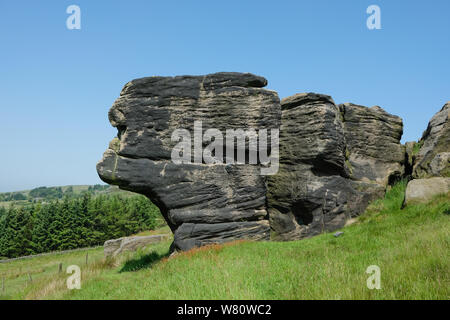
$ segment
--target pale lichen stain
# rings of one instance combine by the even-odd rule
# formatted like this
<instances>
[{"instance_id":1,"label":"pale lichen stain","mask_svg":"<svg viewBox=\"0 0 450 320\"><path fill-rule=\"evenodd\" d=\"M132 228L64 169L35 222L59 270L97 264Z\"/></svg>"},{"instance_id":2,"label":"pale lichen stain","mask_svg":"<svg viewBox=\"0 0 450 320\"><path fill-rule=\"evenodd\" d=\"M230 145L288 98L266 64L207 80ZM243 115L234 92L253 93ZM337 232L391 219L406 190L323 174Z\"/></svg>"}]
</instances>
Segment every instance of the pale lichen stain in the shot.
<instances>
[{"instance_id":1,"label":"pale lichen stain","mask_svg":"<svg viewBox=\"0 0 450 320\"><path fill-rule=\"evenodd\" d=\"M165 169L167 165L167 163L165 163L162 170L161 169L160 176L163 177L165 176Z\"/></svg>"}]
</instances>

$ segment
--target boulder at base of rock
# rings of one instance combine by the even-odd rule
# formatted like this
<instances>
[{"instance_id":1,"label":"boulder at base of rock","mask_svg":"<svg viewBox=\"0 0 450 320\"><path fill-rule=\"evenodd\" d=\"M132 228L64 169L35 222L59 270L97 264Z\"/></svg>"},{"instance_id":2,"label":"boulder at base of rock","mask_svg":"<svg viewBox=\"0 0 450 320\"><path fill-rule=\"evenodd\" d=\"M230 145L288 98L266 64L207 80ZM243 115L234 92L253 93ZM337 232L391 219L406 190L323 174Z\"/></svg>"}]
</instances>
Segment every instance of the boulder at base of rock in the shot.
<instances>
[{"instance_id":1,"label":"boulder at base of rock","mask_svg":"<svg viewBox=\"0 0 450 320\"><path fill-rule=\"evenodd\" d=\"M164 240L168 240L170 235L164 234L161 235L141 236L125 237L117 239L109 240L104 243L104 253L105 257L114 257L123 252L130 251L136 251L137 249L142 248L148 245L160 242Z\"/></svg>"},{"instance_id":2,"label":"boulder at base of rock","mask_svg":"<svg viewBox=\"0 0 450 320\"><path fill-rule=\"evenodd\" d=\"M425 179L419 179L411 180L408 184L406 189L405 200L406 205L413 203L422 202L426 202L430 200L435 196L441 194L447 194L450 190L450 178L436 177Z\"/></svg>"}]
</instances>

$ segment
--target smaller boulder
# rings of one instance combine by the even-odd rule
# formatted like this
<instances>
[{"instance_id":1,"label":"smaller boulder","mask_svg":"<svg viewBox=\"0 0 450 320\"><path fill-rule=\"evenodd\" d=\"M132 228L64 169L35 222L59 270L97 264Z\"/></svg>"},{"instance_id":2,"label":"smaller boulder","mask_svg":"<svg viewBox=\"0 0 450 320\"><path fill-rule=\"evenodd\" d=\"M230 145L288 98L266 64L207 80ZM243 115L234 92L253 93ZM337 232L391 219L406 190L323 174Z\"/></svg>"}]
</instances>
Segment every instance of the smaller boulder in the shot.
<instances>
[{"instance_id":1,"label":"smaller boulder","mask_svg":"<svg viewBox=\"0 0 450 320\"><path fill-rule=\"evenodd\" d=\"M450 178L436 177L425 179L419 179L413 180L409 182L406 189L405 200L406 205L413 203L422 202L426 202L430 200L435 196L439 194L447 194L450 190Z\"/></svg>"},{"instance_id":2,"label":"smaller boulder","mask_svg":"<svg viewBox=\"0 0 450 320\"><path fill-rule=\"evenodd\" d=\"M142 236L125 237L111 240L107 240L104 244L104 253L105 257L114 257L123 252L128 251L135 251L140 248L142 248L148 245L160 242L169 238L169 235L165 234L160 235Z\"/></svg>"}]
</instances>

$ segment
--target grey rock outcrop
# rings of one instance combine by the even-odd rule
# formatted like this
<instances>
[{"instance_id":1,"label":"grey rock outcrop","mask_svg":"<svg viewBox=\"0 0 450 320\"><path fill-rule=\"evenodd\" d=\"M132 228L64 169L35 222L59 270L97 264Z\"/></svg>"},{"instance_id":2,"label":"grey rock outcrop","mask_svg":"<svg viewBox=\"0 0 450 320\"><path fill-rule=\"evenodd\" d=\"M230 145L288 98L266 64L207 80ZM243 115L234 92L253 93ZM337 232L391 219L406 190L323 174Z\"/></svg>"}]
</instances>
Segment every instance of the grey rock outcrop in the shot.
<instances>
[{"instance_id":1,"label":"grey rock outcrop","mask_svg":"<svg viewBox=\"0 0 450 320\"><path fill-rule=\"evenodd\" d=\"M236 165L193 163L174 164L171 159L171 152L176 143L170 139L174 129L186 129L192 134L195 121L201 120L203 132L211 127L224 132L228 129L268 129L279 128L281 114L278 93L261 88L268 84L264 78L250 74L234 73L217 73L203 76L151 77L134 80L126 84L109 112L109 118L112 125L118 129L118 137L111 142L101 161L97 165L97 170L102 180L128 190L144 194L158 206L174 234L174 249L186 250L196 246L238 239L268 240L271 236L266 204L266 186L264 177L260 175L260 165Z\"/></svg>"},{"instance_id":2,"label":"grey rock outcrop","mask_svg":"<svg viewBox=\"0 0 450 320\"><path fill-rule=\"evenodd\" d=\"M119 238L120 239L107 240L104 244L104 253L105 257L114 257L124 252L135 251L140 248L143 248L151 244L158 243L165 240L169 240L169 235L165 234L160 235L140 236L127 237Z\"/></svg>"},{"instance_id":3,"label":"grey rock outcrop","mask_svg":"<svg viewBox=\"0 0 450 320\"><path fill-rule=\"evenodd\" d=\"M406 189L405 198L405 203L406 205L419 202L426 202L430 200L435 196L441 194L447 194L450 190L450 178L438 177L431 177L433 178L421 179L416 179L409 182Z\"/></svg>"},{"instance_id":4,"label":"grey rock outcrop","mask_svg":"<svg viewBox=\"0 0 450 320\"><path fill-rule=\"evenodd\" d=\"M362 212L370 201L383 195L387 184L404 174L405 150L400 144L402 120L387 113L379 107L368 108L351 104L336 105L330 96L306 92L286 98L280 103L277 93L263 88L267 83L264 78L250 74L234 73L217 73L203 76L151 77L134 80L126 84L109 112L110 123L118 129L118 137L112 140L97 167L101 179L123 189L144 194L158 206L174 234L173 250L187 250L193 247L239 239L268 240L285 240L298 239L337 229ZM261 164L227 164L183 161L180 165L173 162L171 156L177 142L171 141L174 130L184 128L191 137L194 130L194 121L202 121L202 133L212 128L225 132L229 129L255 130L280 129L279 169L277 175L265 176L260 174ZM254 148L246 144L246 158ZM209 142L202 141L199 146L204 148Z\"/></svg>"},{"instance_id":5,"label":"grey rock outcrop","mask_svg":"<svg viewBox=\"0 0 450 320\"><path fill-rule=\"evenodd\" d=\"M301 93L282 100L282 121L280 131L280 167L278 174L268 177L268 207L274 239L283 240L299 239L316 235L322 232L335 230L345 225L346 221L364 211L369 201L383 194L390 175L397 170L401 172L402 149L399 141L402 130L401 121L378 108L369 109L361 106L347 105L336 106L330 96L313 93ZM386 144L380 139L376 140L375 136L381 131L385 121L391 122L389 129L399 130L399 136L396 131ZM397 158L386 161L381 160L382 156L376 153L394 148ZM363 142L370 148L367 152L363 150ZM386 170L382 165L387 162L391 167Z\"/></svg>"},{"instance_id":6,"label":"grey rock outcrop","mask_svg":"<svg viewBox=\"0 0 450 320\"><path fill-rule=\"evenodd\" d=\"M404 147L399 143L403 132L403 126L401 118L388 113L378 106L369 108L362 106L347 103L339 105L342 116L346 146L346 153L351 179L369 183L376 183L385 186L404 176L405 152Z\"/></svg>"},{"instance_id":7,"label":"grey rock outcrop","mask_svg":"<svg viewBox=\"0 0 450 320\"><path fill-rule=\"evenodd\" d=\"M440 111L433 116L429 123L418 144L420 148L414 159L413 170L413 178L422 178L438 176L450 177L450 123L449 119L450 111L450 102L447 102Z\"/></svg>"}]
</instances>

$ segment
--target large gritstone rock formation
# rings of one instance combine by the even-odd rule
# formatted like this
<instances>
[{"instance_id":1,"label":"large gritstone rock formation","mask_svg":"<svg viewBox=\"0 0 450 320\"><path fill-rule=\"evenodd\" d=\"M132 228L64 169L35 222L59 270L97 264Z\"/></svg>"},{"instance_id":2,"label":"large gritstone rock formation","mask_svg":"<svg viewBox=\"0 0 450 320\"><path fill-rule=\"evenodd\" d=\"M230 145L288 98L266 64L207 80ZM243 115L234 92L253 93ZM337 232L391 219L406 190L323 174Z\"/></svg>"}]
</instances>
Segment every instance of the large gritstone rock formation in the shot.
<instances>
[{"instance_id":1,"label":"large gritstone rock formation","mask_svg":"<svg viewBox=\"0 0 450 320\"><path fill-rule=\"evenodd\" d=\"M417 154L413 154L413 178L423 178L437 176L450 177L450 102L447 102L440 111L433 116L428 125L422 137L417 145L420 149Z\"/></svg>"},{"instance_id":2,"label":"large gritstone rock formation","mask_svg":"<svg viewBox=\"0 0 450 320\"><path fill-rule=\"evenodd\" d=\"M402 122L400 118L391 115L378 107L368 108L351 104L336 106L330 96L312 93L305 93L282 99L282 122L280 130L280 168L278 174L268 177L268 207L271 225L274 232L273 237L281 240L298 239L337 229L345 225L346 221L364 211L369 201L382 195L391 177L402 175L405 156L400 141L402 133Z\"/></svg>"},{"instance_id":3,"label":"large gritstone rock formation","mask_svg":"<svg viewBox=\"0 0 450 320\"><path fill-rule=\"evenodd\" d=\"M266 191L265 178L260 173L261 165L245 164L215 164L198 162L177 164L172 161L171 156L174 146L179 142L171 139L174 129L184 129L194 137L194 121L201 121L202 133L211 127L225 133L227 129L278 129L280 125L280 103L277 93L262 88L267 84L266 79L251 74L233 73L217 73L203 76L151 77L134 80L126 84L109 112L109 118L112 125L118 129L118 137L111 142L101 161L97 165L97 170L102 180L126 190L137 192L147 196L159 207L174 234L174 249L186 250L196 246L238 239L268 240L271 236L266 203ZM209 143L200 143L200 149ZM247 144L246 153L250 151ZM193 146L197 143L192 139Z\"/></svg>"},{"instance_id":4,"label":"large gritstone rock formation","mask_svg":"<svg viewBox=\"0 0 450 320\"><path fill-rule=\"evenodd\" d=\"M173 250L186 250L196 246L239 239L267 240L271 238L281 240L299 239L342 227L351 218L363 212L370 200L383 195L386 185L404 174L405 151L400 142L403 121L377 107L368 108L351 104L335 105L331 97L321 94L305 93L286 98L280 103L277 93L262 88L268 83L265 79L251 74L233 73L218 73L204 76L151 77L134 80L126 84L109 112L110 123L118 129L118 137L113 140L96 168L100 176L107 183L118 185L123 189L144 194L158 206L174 234ZM273 157L278 155L278 148L271 144L275 133L265 136L260 131L264 129L279 129L279 171L274 175L262 175L261 170L268 167L259 149L257 164L248 161L255 150L255 144L245 143L245 161L234 154L229 156L227 148L215 150L214 156L229 163L205 161L205 154L212 139L196 140L195 131L206 134L213 128L225 134L229 130L255 130L259 144L265 139L270 145L266 151ZM176 129L183 129L188 141L172 139ZM181 141L190 150L193 145L194 152L186 156L183 148L177 149ZM183 153L182 161L174 162L173 157Z\"/></svg>"}]
</instances>

